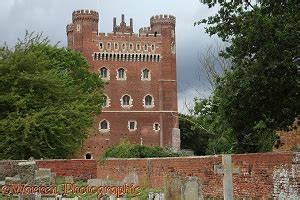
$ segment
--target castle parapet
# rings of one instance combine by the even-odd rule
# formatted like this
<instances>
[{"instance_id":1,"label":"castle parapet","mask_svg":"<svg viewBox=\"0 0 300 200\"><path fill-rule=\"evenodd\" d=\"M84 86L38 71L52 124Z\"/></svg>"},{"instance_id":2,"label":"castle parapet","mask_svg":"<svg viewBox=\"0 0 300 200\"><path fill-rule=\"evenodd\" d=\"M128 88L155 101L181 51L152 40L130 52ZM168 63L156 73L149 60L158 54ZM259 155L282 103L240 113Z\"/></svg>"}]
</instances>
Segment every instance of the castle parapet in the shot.
<instances>
[{"instance_id":1,"label":"castle parapet","mask_svg":"<svg viewBox=\"0 0 300 200\"><path fill-rule=\"evenodd\" d=\"M79 20L83 20L81 19L88 20L93 20L98 22L99 18L99 13L95 11L91 10L77 10L72 13L72 15L73 23Z\"/></svg>"},{"instance_id":2,"label":"castle parapet","mask_svg":"<svg viewBox=\"0 0 300 200\"><path fill-rule=\"evenodd\" d=\"M67 34L74 31L74 24L70 23L72 24L68 24L66 27L66 30Z\"/></svg>"},{"instance_id":3,"label":"castle parapet","mask_svg":"<svg viewBox=\"0 0 300 200\"><path fill-rule=\"evenodd\" d=\"M171 15L165 15L167 14L162 15L162 14L160 15L156 15L151 17L150 20L151 27L156 24L166 24L164 23L170 24L174 24L175 26L176 22L176 17Z\"/></svg>"},{"instance_id":4,"label":"castle parapet","mask_svg":"<svg viewBox=\"0 0 300 200\"><path fill-rule=\"evenodd\" d=\"M151 27L143 27L139 29L139 34L151 34L152 32Z\"/></svg>"}]
</instances>

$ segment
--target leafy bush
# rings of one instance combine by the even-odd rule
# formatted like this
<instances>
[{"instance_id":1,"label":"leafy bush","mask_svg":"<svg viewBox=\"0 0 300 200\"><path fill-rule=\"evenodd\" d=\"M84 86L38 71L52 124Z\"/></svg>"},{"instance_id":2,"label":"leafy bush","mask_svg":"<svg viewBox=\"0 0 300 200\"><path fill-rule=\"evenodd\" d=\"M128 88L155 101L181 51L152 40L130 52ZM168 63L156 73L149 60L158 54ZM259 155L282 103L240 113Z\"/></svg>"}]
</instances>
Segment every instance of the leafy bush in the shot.
<instances>
[{"instance_id":1,"label":"leafy bush","mask_svg":"<svg viewBox=\"0 0 300 200\"><path fill-rule=\"evenodd\" d=\"M126 158L140 158L161 157L174 157L181 156L184 154L180 152L172 152L171 150L162 148L158 146L145 146L133 144L126 140L122 140L117 146L113 146L108 148L102 157Z\"/></svg>"}]
</instances>

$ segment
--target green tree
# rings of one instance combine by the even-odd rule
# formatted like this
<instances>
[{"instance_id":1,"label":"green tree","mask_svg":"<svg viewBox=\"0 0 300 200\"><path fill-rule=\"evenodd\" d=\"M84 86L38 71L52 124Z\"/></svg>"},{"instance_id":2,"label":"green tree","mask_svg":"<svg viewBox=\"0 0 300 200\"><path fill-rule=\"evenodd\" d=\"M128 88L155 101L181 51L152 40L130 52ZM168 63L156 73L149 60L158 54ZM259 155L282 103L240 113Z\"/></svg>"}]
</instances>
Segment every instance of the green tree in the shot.
<instances>
[{"instance_id":1,"label":"green tree","mask_svg":"<svg viewBox=\"0 0 300 200\"><path fill-rule=\"evenodd\" d=\"M32 156L35 158L65 158L69 157L80 147L82 140L86 137L93 122L93 116L100 112L103 101L102 91L103 89L103 84L100 78L95 74L88 73L88 64L82 55L71 50L51 45L48 40L41 35L36 35L27 33L25 39L17 43L12 50L5 46L0 48L0 159L27 159Z\"/></svg>"},{"instance_id":2,"label":"green tree","mask_svg":"<svg viewBox=\"0 0 300 200\"><path fill-rule=\"evenodd\" d=\"M209 25L206 29L206 32L211 35L217 35L224 41L229 43L228 47L219 54L225 58L229 58L232 62L232 66L218 82L212 97L212 103L215 107L215 119L213 123L217 120L229 128L223 131L233 134L236 141L234 147L235 152L240 153L247 152L270 151L275 137L275 131L279 129L287 129L292 123L299 112L299 64L300 60L299 55L300 39L299 35L300 25L300 2L295 0L282 1L262 1L255 5L237 3L230 3L223 1L205 1L209 6L213 6L217 2L220 4L220 9L217 14L199 22L205 23Z\"/></svg>"},{"instance_id":3,"label":"green tree","mask_svg":"<svg viewBox=\"0 0 300 200\"><path fill-rule=\"evenodd\" d=\"M205 130L201 124L201 119L194 115L193 114L189 115L184 114L180 114L179 117L179 126L181 133L181 148L184 149L189 149L193 150L195 155L205 155L208 144L209 135L208 131Z\"/></svg>"}]
</instances>

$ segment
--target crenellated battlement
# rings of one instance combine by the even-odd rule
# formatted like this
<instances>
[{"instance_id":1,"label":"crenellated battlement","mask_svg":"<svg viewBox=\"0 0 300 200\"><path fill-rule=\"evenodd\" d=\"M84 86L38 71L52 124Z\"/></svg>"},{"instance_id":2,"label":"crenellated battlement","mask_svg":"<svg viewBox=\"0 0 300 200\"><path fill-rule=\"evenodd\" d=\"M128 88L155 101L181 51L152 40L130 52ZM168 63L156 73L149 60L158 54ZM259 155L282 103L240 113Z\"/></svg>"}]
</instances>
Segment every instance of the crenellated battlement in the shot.
<instances>
[{"instance_id":1,"label":"crenellated battlement","mask_svg":"<svg viewBox=\"0 0 300 200\"><path fill-rule=\"evenodd\" d=\"M77 10L72 13L72 15L73 23L77 21L78 20L83 20L81 19L89 20L93 20L98 21L99 19L99 13L95 11L91 10Z\"/></svg>"},{"instance_id":2,"label":"crenellated battlement","mask_svg":"<svg viewBox=\"0 0 300 200\"><path fill-rule=\"evenodd\" d=\"M67 33L75 31L74 30L74 25L72 22L70 25L69 23L66 27L66 31Z\"/></svg>"},{"instance_id":3,"label":"crenellated battlement","mask_svg":"<svg viewBox=\"0 0 300 200\"><path fill-rule=\"evenodd\" d=\"M151 27L143 27L139 29L139 34L151 34L152 32Z\"/></svg>"},{"instance_id":4,"label":"crenellated battlement","mask_svg":"<svg viewBox=\"0 0 300 200\"><path fill-rule=\"evenodd\" d=\"M151 17L150 20L150 24L153 25L159 23L163 23L174 24L175 26L176 21L176 17L171 15L164 14L164 15L162 14L160 15L156 15Z\"/></svg>"}]
</instances>

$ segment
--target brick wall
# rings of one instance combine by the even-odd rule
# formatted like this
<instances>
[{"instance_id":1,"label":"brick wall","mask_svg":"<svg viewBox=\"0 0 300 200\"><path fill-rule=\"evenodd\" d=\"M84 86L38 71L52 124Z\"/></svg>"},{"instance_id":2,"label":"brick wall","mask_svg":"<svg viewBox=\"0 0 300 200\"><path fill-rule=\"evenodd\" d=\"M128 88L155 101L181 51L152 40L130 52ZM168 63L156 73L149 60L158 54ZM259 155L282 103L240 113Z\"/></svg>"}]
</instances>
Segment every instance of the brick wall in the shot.
<instances>
[{"instance_id":1,"label":"brick wall","mask_svg":"<svg viewBox=\"0 0 300 200\"><path fill-rule=\"evenodd\" d=\"M288 132L284 131L278 131L277 134L278 135L280 139L276 141L276 143L274 146L273 151L277 152L296 151L300 151L300 129L298 126L297 128L293 130Z\"/></svg>"},{"instance_id":2,"label":"brick wall","mask_svg":"<svg viewBox=\"0 0 300 200\"><path fill-rule=\"evenodd\" d=\"M95 160L38 160L40 161L36 161L39 168L47 168L51 169L51 171L56 173L57 176L72 176L78 179L85 179L95 178L96 176L97 169L97 165Z\"/></svg>"},{"instance_id":3,"label":"brick wall","mask_svg":"<svg viewBox=\"0 0 300 200\"><path fill-rule=\"evenodd\" d=\"M51 171L56 173L57 176L72 176L76 178L77 179L81 179L88 180L86 179L96 178L97 172L97 164L96 160L36 160L36 161L38 168L46 168L51 169ZM2 160L4 161L0 161L0 181L5 179L5 177L12 177L18 174L17 170L17 166L19 162L22 162L22 160Z\"/></svg>"},{"instance_id":4,"label":"brick wall","mask_svg":"<svg viewBox=\"0 0 300 200\"><path fill-rule=\"evenodd\" d=\"M97 173L97 177L103 179L123 180L130 174L134 173L137 178L140 185L147 184L155 188L163 188L163 181L165 176L169 174L177 174L183 176L195 176L199 177L202 184L202 191L205 197L218 197L222 196L223 190L222 176L214 173L214 165L223 163L221 156L205 156L206 157L170 158L144 159L113 159L107 160L98 164ZM240 168L240 173L233 176L233 185L235 197L245 198L249 197L268 198L291 197L295 195L300 198L300 154L287 153L283 154L268 153L266 154L256 154L234 155L232 157L233 165Z\"/></svg>"},{"instance_id":5,"label":"brick wall","mask_svg":"<svg viewBox=\"0 0 300 200\"><path fill-rule=\"evenodd\" d=\"M215 174L214 170L214 166L222 163L222 156L202 156L200 157L162 158L140 159L108 159L103 161L89 160L44 160L36 161L39 168L49 168L59 176L73 176L76 178L86 179L93 178L124 181L127 183L133 182L141 186L146 186L154 188L163 188L164 183L164 179L167 175L190 176L196 176L200 179L202 192L205 197L221 197L223 192L222 175ZM265 153L263 154L250 154L232 155L232 162L235 167L239 167L239 173L233 175L233 182L234 196L239 198L274 199L300 199L300 153ZM6 176L10 176L15 175L18 161L0 161L0 173L7 172Z\"/></svg>"}]
</instances>

